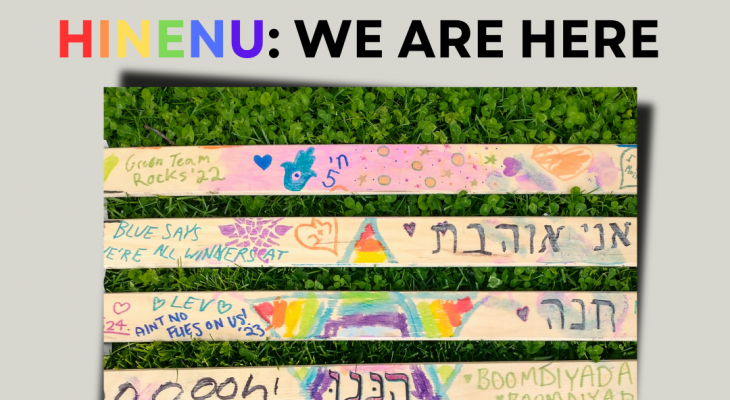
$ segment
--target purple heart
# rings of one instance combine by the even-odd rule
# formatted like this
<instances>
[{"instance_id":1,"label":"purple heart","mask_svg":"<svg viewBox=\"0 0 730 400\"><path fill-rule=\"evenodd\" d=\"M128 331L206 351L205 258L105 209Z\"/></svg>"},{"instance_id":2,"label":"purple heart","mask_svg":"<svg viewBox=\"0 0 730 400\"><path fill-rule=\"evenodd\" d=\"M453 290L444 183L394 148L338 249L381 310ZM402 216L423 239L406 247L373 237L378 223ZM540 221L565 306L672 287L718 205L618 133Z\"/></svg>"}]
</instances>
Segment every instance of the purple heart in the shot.
<instances>
[{"instance_id":1,"label":"purple heart","mask_svg":"<svg viewBox=\"0 0 730 400\"><path fill-rule=\"evenodd\" d=\"M529 313L529 309L526 305L525 307L516 309L516 313L517 315L521 320L526 322Z\"/></svg>"},{"instance_id":2,"label":"purple heart","mask_svg":"<svg viewBox=\"0 0 730 400\"><path fill-rule=\"evenodd\" d=\"M510 157L506 157L503 162L505 168L503 172L505 176L511 177L516 175L520 171L522 167L522 163L514 158Z\"/></svg>"},{"instance_id":3,"label":"purple heart","mask_svg":"<svg viewBox=\"0 0 730 400\"><path fill-rule=\"evenodd\" d=\"M406 231L409 235L411 237L413 236L415 229L416 225L415 222L413 222L409 223L403 224L403 226Z\"/></svg>"}]
</instances>

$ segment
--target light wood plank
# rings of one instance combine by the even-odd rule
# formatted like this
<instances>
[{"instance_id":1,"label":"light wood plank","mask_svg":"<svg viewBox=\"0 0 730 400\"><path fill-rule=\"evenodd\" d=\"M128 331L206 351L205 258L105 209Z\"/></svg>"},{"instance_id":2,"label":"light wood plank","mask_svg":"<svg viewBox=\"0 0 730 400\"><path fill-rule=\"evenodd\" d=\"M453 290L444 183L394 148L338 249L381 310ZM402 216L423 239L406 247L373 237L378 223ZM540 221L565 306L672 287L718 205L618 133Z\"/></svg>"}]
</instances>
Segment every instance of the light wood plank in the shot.
<instances>
[{"instance_id":1,"label":"light wood plank","mask_svg":"<svg viewBox=\"0 0 730 400\"><path fill-rule=\"evenodd\" d=\"M589 361L502 362L460 363L305 366L186 369L104 370L104 393L107 400L153 399L157 400L194 399L300 400L463 400L468 399L491 400L583 400L596 399L635 400L637 396L637 362L633 360L613 360L596 363Z\"/></svg>"},{"instance_id":2,"label":"light wood plank","mask_svg":"<svg viewBox=\"0 0 730 400\"><path fill-rule=\"evenodd\" d=\"M616 266L637 266L637 218L540 217L343 217L294 217L284 218L142 219L104 222L104 267L111 268L171 267L277 266L550 266L586 266L593 265Z\"/></svg>"},{"instance_id":3,"label":"light wood plank","mask_svg":"<svg viewBox=\"0 0 730 400\"><path fill-rule=\"evenodd\" d=\"M574 186L597 193L637 193L637 147L632 145L435 145L352 145L209 146L205 147L117 148L104 150L104 196L201 195L373 194L458 193L463 190L478 194L505 193L569 193Z\"/></svg>"},{"instance_id":4,"label":"light wood plank","mask_svg":"<svg viewBox=\"0 0 730 400\"><path fill-rule=\"evenodd\" d=\"M234 341L239 340L396 340L609 340L632 341L637 339L637 292L348 292L290 291L286 292L199 292L117 293L104 295L104 341L109 342L133 342L199 340Z\"/></svg>"}]
</instances>

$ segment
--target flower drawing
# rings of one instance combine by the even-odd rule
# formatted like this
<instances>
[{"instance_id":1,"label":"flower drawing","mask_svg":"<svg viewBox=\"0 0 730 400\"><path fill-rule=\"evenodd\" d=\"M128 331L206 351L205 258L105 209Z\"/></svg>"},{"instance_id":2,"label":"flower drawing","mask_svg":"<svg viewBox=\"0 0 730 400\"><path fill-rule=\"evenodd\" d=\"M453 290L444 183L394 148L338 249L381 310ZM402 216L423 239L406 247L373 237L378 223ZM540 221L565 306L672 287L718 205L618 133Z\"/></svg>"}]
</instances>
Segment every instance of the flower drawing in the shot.
<instances>
[{"instance_id":1,"label":"flower drawing","mask_svg":"<svg viewBox=\"0 0 730 400\"><path fill-rule=\"evenodd\" d=\"M253 253L257 255L262 262L268 263L269 259L262 259L261 256L265 253L267 248L280 245L275 240L286 234L293 226L277 225L284 218L234 218L234 224L226 225L220 225L219 228L222 234L233 240L225 243L226 246L245 247L250 248Z\"/></svg>"}]
</instances>

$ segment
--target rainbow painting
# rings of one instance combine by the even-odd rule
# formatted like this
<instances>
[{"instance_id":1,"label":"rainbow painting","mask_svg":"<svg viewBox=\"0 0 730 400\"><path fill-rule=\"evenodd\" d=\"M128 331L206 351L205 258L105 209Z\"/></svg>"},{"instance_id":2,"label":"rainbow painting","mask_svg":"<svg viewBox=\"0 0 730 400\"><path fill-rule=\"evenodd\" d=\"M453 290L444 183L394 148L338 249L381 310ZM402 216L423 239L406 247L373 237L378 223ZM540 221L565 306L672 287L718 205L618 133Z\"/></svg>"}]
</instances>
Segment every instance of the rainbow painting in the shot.
<instances>
[{"instance_id":1,"label":"rainbow painting","mask_svg":"<svg viewBox=\"0 0 730 400\"><path fill-rule=\"evenodd\" d=\"M423 301L418 304L418 310L423 326L427 338L450 337L454 336L454 329L462 325L462 316L473 309L473 305L471 299L467 297L457 300L456 302L449 300L435 300L431 302Z\"/></svg>"},{"instance_id":2,"label":"rainbow painting","mask_svg":"<svg viewBox=\"0 0 730 400\"><path fill-rule=\"evenodd\" d=\"M361 224L355 236L356 240L351 241L346 249L342 258L338 263L350 263L357 264L368 263L372 264L383 263L398 263L390 251L385 241L380 234L378 227L376 218L365 218Z\"/></svg>"},{"instance_id":3,"label":"rainbow painting","mask_svg":"<svg viewBox=\"0 0 730 400\"><path fill-rule=\"evenodd\" d=\"M636 292L398 292L376 291L305 291L265 292L164 292L108 293L104 295L104 341L109 342L137 342L193 340L324 340L636 340L638 321Z\"/></svg>"}]
</instances>

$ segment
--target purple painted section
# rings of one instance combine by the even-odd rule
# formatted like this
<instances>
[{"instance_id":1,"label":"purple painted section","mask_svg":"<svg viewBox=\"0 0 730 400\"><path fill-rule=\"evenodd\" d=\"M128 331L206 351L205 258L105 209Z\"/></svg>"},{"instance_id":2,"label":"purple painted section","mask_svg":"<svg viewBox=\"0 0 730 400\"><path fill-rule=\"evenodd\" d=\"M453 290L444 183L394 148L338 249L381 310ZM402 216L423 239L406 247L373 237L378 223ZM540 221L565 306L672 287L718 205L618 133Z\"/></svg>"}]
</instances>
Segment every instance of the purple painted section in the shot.
<instances>
[{"instance_id":1,"label":"purple painted section","mask_svg":"<svg viewBox=\"0 0 730 400\"><path fill-rule=\"evenodd\" d=\"M288 232L292 227L293 226L287 226L277 225L274 229L274 230L277 235L282 236Z\"/></svg>"},{"instance_id":2,"label":"purple painted section","mask_svg":"<svg viewBox=\"0 0 730 400\"><path fill-rule=\"evenodd\" d=\"M441 396L434 393L433 387L423 371L418 366L414 365L411 367L412 373L411 371L413 389L411 393L415 398L423 400L441 400Z\"/></svg>"},{"instance_id":3,"label":"purple painted section","mask_svg":"<svg viewBox=\"0 0 730 400\"><path fill-rule=\"evenodd\" d=\"M263 262L268 264L269 260L261 258L266 254L268 248L280 245L273 239L278 239L290 230L292 226L277 225L283 218L272 219L268 218L234 218L234 224L218 226L221 234L228 237L233 240L226 243L225 246L250 247L254 247L250 250Z\"/></svg>"},{"instance_id":4,"label":"purple painted section","mask_svg":"<svg viewBox=\"0 0 730 400\"><path fill-rule=\"evenodd\" d=\"M503 174L508 177L512 177L516 175L522 168L522 163L514 158L510 157L506 157L503 161L505 168Z\"/></svg>"},{"instance_id":5,"label":"purple painted section","mask_svg":"<svg viewBox=\"0 0 730 400\"><path fill-rule=\"evenodd\" d=\"M405 314L395 313L387 313L367 315L360 313L344 316L340 320L330 321L325 325L324 332L324 338L335 337L340 328L359 327L388 327L400 330L402 337L410 337Z\"/></svg>"},{"instance_id":6,"label":"purple painted section","mask_svg":"<svg viewBox=\"0 0 730 400\"><path fill-rule=\"evenodd\" d=\"M538 172L534 171L527 171L522 175L520 175L515 178L519 183L525 183L530 182L536 185L540 190L545 191L552 191L556 190L556 187L552 180L546 176Z\"/></svg>"},{"instance_id":7,"label":"purple painted section","mask_svg":"<svg viewBox=\"0 0 730 400\"><path fill-rule=\"evenodd\" d=\"M333 379L329 376L327 368L317 368L317 373L315 377L309 387L309 391L310 399L315 400L323 400L323 395L329 387Z\"/></svg>"}]
</instances>

